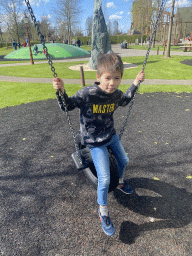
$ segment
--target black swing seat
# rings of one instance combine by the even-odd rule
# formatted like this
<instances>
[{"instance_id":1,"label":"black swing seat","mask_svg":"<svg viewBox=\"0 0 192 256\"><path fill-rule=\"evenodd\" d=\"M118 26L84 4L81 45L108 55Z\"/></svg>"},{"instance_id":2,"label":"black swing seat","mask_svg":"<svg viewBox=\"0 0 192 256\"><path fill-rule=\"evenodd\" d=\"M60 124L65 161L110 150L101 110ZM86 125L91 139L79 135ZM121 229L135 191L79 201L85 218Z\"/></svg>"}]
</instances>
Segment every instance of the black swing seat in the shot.
<instances>
[{"instance_id":1,"label":"black swing seat","mask_svg":"<svg viewBox=\"0 0 192 256\"><path fill-rule=\"evenodd\" d=\"M79 171L82 170L90 182L91 182L95 189L97 189L98 181L96 170L94 166L91 154L90 149L84 145L81 144L81 138L80 131L78 131L76 135L76 143L78 144L79 150L75 152L71 155L76 167ZM108 149L110 164L110 183L108 192L110 192L114 190L118 185L119 181L119 177L117 167L115 156L113 154L109 146L108 145Z\"/></svg>"},{"instance_id":2,"label":"black swing seat","mask_svg":"<svg viewBox=\"0 0 192 256\"><path fill-rule=\"evenodd\" d=\"M80 150L75 152L71 155L76 167L78 170L82 170L86 168L92 163L93 163L91 154L89 148L86 147L81 149Z\"/></svg>"}]
</instances>

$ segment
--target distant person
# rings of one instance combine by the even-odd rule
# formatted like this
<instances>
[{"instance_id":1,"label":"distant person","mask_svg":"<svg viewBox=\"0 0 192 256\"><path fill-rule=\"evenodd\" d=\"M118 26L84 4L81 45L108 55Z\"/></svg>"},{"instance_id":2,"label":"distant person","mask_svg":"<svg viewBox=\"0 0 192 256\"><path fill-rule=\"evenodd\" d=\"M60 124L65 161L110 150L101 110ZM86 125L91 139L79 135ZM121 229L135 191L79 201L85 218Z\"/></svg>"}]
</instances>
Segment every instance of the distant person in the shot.
<instances>
[{"instance_id":1,"label":"distant person","mask_svg":"<svg viewBox=\"0 0 192 256\"><path fill-rule=\"evenodd\" d=\"M20 43L16 44L18 45L18 48L20 48Z\"/></svg>"},{"instance_id":2,"label":"distant person","mask_svg":"<svg viewBox=\"0 0 192 256\"><path fill-rule=\"evenodd\" d=\"M17 51L17 43L14 39L12 45L15 51L16 49Z\"/></svg>"},{"instance_id":3,"label":"distant person","mask_svg":"<svg viewBox=\"0 0 192 256\"><path fill-rule=\"evenodd\" d=\"M81 43L80 39L78 38L77 42L77 46L80 47Z\"/></svg>"},{"instance_id":4,"label":"distant person","mask_svg":"<svg viewBox=\"0 0 192 256\"><path fill-rule=\"evenodd\" d=\"M38 47L35 43L33 50L34 52L35 50L35 55L39 54L38 53Z\"/></svg>"},{"instance_id":5,"label":"distant person","mask_svg":"<svg viewBox=\"0 0 192 256\"><path fill-rule=\"evenodd\" d=\"M27 45L27 43L25 41L23 44L23 47L26 47Z\"/></svg>"},{"instance_id":6,"label":"distant person","mask_svg":"<svg viewBox=\"0 0 192 256\"><path fill-rule=\"evenodd\" d=\"M43 55L46 55L47 52L45 47L43 50Z\"/></svg>"},{"instance_id":7,"label":"distant person","mask_svg":"<svg viewBox=\"0 0 192 256\"><path fill-rule=\"evenodd\" d=\"M72 40L72 45L75 46L76 46L76 41L74 37Z\"/></svg>"}]
</instances>

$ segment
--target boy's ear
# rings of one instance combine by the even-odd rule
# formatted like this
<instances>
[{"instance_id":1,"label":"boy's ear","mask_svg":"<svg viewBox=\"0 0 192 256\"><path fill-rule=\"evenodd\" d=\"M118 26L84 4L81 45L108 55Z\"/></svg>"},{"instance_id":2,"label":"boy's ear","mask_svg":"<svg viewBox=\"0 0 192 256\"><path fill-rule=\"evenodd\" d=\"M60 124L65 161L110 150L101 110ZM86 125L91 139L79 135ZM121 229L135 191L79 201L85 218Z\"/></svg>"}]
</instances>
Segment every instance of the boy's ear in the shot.
<instances>
[{"instance_id":1,"label":"boy's ear","mask_svg":"<svg viewBox=\"0 0 192 256\"><path fill-rule=\"evenodd\" d=\"M96 74L96 78L99 83L100 81L100 76L97 72Z\"/></svg>"}]
</instances>

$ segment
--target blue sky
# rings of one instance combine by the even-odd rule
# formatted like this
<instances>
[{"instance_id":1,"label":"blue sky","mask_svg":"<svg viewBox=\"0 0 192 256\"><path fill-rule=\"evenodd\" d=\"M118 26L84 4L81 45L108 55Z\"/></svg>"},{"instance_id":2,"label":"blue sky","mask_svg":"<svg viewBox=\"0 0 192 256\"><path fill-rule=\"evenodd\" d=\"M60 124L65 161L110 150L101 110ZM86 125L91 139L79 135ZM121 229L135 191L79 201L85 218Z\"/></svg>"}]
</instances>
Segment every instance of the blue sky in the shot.
<instances>
[{"instance_id":1,"label":"blue sky","mask_svg":"<svg viewBox=\"0 0 192 256\"><path fill-rule=\"evenodd\" d=\"M119 26L119 27L123 32L127 32L130 28L131 22L131 9L133 0L102 0L102 7L103 11L105 14L106 20L108 19L112 21L112 23L115 19L118 20ZM39 19L43 16L47 16L49 17L49 21L54 25L55 20L54 16L53 11L52 11L55 6L56 0L30 0L35 16ZM83 31L85 28L85 24L86 20L89 16L93 15L94 0L82 0L82 9L83 11L81 15L81 21L79 25ZM176 0L175 7L184 7L191 6L192 2L192 0ZM172 0L167 0L167 8L171 7Z\"/></svg>"}]
</instances>

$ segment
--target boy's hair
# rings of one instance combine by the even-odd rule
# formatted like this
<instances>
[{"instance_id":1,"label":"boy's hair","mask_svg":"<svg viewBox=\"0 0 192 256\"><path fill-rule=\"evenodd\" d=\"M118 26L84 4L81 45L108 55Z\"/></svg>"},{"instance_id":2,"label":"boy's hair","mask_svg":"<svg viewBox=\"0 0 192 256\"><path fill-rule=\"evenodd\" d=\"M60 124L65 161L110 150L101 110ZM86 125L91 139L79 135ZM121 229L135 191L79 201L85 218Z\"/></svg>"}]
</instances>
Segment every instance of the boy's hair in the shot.
<instances>
[{"instance_id":1,"label":"boy's hair","mask_svg":"<svg viewBox=\"0 0 192 256\"><path fill-rule=\"evenodd\" d=\"M117 71L121 73L121 77L123 76L124 66L120 56L112 52L104 54L102 54L98 56L97 61L97 74L101 76L103 72L109 71L107 72L113 73Z\"/></svg>"}]
</instances>

